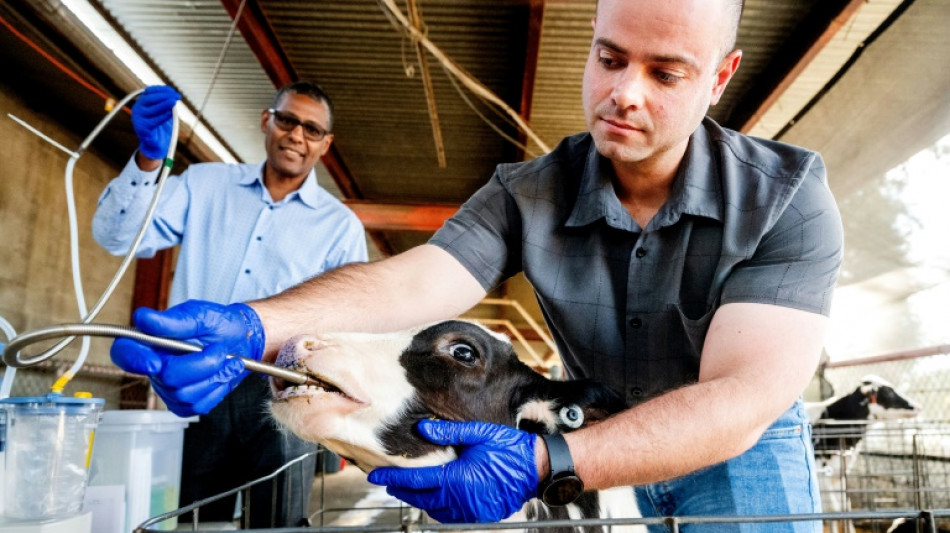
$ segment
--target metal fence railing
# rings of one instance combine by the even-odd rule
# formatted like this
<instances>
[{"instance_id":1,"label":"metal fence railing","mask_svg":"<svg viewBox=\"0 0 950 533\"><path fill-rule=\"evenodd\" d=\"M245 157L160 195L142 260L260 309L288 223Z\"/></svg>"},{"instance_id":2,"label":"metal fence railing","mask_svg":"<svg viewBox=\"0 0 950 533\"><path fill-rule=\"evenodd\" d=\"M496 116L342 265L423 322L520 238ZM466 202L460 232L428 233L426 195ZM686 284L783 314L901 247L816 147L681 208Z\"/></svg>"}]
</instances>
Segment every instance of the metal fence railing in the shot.
<instances>
[{"instance_id":1,"label":"metal fence railing","mask_svg":"<svg viewBox=\"0 0 950 533\"><path fill-rule=\"evenodd\" d=\"M866 446L855 456L834 458L849 463L833 473L840 484L830 483L828 477L821 480L824 512L819 514L731 517L692 516L651 518L624 518L514 522L496 524L448 525L432 522L420 511L398 503L374 507L328 507L325 495L327 490L326 475L317 477L315 485L317 508L311 515L313 526L306 528L275 528L256 531L337 533L423 531L542 531L578 528L612 527L657 524L665 524L675 533L685 524L723 524L798 522L821 522L825 532L888 532L897 519L918 519L909 531L936 533L950 523L950 495L946 440L950 435L945 424L925 424L904 421L866 428ZM178 531L219 531L218 527L210 529L199 521L201 505L241 492L245 513L275 513L264 504L250 502L250 488L259 483L277 483L281 471L293 465L293 460L272 474L210 498L152 518L140 525L135 533L150 533L166 530L168 521L196 510L190 523L178 523ZM348 523L335 518L355 510L376 518L372 523ZM833 464L823 466L820 476L831 475ZM839 432L832 435L819 435L819 438L837 439L843 435ZM235 521L235 529L241 528L241 521ZM576 529L576 531L593 531L602 529Z\"/></svg>"},{"instance_id":2,"label":"metal fence railing","mask_svg":"<svg viewBox=\"0 0 950 533\"><path fill-rule=\"evenodd\" d=\"M917 404L922 410L914 419L831 423L815 429L816 442L826 439L843 441L851 437L861 438L859 444L851 451L840 445L841 453L818 455L823 508L871 512L901 510L950 509L950 344L873 357L827 363L820 368L818 379L839 395L849 393L869 374L889 381L899 393ZM878 521L856 519L849 526L861 531L884 533L889 529ZM936 531L950 530L947 519L935 521Z\"/></svg>"},{"instance_id":3,"label":"metal fence railing","mask_svg":"<svg viewBox=\"0 0 950 533\"><path fill-rule=\"evenodd\" d=\"M798 522L803 521L821 522L825 532L885 533L894 527L896 519L907 519L906 531L937 533L950 530L950 346L916 352L822 365L819 377L839 394L850 392L867 374L876 375L892 383L896 389L922 406L922 414L916 419L843 424L837 428L832 424L815 431L815 439L840 439L855 431L860 432L861 442L855 449L818 460L824 512L820 514L742 517L687 517L591 519L468 525L444 525L429 521L425 514L403 505L386 508L389 523L350 525L334 525L333 515L354 510L324 506L325 477L317 479L320 506L312 516L313 527L270 529L266 531L339 533L350 532L444 531L505 531L520 530L545 531L551 528L665 524L675 533L685 524ZM137 532L160 531L162 522L190 511L209 501L239 491L247 491L255 483L273 482L272 475L218 496L151 519L138 527ZM200 523L195 522L179 530L202 531Z\"/></svg>"}]
</instances>

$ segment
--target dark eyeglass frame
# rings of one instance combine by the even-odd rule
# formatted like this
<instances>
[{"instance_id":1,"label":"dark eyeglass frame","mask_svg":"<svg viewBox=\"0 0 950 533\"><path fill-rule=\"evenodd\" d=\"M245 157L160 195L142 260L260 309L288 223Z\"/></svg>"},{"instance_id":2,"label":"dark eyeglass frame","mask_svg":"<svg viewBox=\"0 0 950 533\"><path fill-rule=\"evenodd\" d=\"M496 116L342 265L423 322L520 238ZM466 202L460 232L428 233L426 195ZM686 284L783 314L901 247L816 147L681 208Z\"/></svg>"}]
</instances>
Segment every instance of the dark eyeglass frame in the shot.
<instances>
[{"instance_id":1,"label":"dark eyeglass frame","mask_svg":"<svg viewBox=\"0 0 950 533\"><path fill-rule=\"evenodd\" d=\"M293 115L270 107L267 111L274 119L274 123L279 129L289 132L301 126L303 130L304 137L312 141L322 141L330 132L323 128L310 122L303 122Z\"/></svg>"}]
</instances>

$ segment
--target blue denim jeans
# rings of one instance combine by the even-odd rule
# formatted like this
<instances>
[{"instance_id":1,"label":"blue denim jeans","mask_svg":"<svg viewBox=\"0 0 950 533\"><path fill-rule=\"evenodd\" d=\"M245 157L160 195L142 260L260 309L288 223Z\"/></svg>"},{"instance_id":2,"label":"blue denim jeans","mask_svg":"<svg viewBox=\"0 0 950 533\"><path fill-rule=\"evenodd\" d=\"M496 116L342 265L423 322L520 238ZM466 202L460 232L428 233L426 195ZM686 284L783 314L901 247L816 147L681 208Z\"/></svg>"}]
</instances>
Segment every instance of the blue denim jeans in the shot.
<instances>
[{"instance_id":1,"label":"blue denim jeans","mask_svg":"<svg viewBox=\"0 0 950 533\"><path fill-rule=\"evenodd\" d=\"M753 447L737 457L676 479L635 488L638 504L645 517L668 516L740 516L817 513L821 511L810 424L800 399L773 424ZM796 522L775 522L708 524L680 524L680 531L686 533L821 533L821 521L800 521ZM650 533L666 533L672 530L666 525L649 526Z\"/></svg>"}]
</instances>

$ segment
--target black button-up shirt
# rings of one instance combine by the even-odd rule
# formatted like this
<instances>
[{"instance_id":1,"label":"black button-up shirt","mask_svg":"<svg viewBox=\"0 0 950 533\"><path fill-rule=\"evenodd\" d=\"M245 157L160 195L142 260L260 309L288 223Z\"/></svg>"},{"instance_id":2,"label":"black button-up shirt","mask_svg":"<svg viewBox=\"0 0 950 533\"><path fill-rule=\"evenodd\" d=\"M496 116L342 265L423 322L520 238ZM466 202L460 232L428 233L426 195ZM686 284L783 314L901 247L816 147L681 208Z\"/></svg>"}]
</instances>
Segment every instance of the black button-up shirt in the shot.
<instances>
[{"instance_id":1,"label":"black button-up shirt","mask_svg":"<svg viewBox=\"0 0 950 533\"><path fill-rule=\"evenodd\" d=\"M619 201L613 186L615 175L611 162L598 154L589 133L565 138L552 153L524 163L499 165L493 177L429 241L456 257L488 291L522 270L532 284L569 376L589 377L611 384L634 404L697 379L706 332L716 309L730 302L749 302L779 305L827 315L842 258L842 231L839 213L826 182L824 162L817 153L777 142L752 138L720 127L708 118L692 136L669 198L645 228L641 229Z\"/></svg>"}]
</instances>

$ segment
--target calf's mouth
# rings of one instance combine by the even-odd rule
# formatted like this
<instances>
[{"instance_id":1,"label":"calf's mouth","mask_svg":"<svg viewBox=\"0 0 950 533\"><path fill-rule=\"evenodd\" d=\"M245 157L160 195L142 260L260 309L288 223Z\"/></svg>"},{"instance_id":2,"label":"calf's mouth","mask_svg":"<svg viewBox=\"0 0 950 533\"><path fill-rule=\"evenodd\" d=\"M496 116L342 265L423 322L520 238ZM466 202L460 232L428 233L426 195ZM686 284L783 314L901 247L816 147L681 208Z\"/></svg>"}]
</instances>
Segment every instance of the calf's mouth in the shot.
<instances>
[{"instance_id":1,"label":"calf's mouth","mask_svg":"<svg viewBox=\"0 0 950 533\"><path fill-rule=\"evenodd\" d=\"M315 373L303 366L297 365L293 370L304 373L309 377L306 384L300 385L275 377L270 378L274 402L284 402L298 398L310 398L322 394L333 394L356 403L365 403L346 392L344 388L334 382L329 378Z\"/></svg>"}]
</instances>

